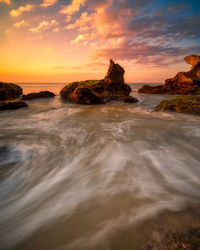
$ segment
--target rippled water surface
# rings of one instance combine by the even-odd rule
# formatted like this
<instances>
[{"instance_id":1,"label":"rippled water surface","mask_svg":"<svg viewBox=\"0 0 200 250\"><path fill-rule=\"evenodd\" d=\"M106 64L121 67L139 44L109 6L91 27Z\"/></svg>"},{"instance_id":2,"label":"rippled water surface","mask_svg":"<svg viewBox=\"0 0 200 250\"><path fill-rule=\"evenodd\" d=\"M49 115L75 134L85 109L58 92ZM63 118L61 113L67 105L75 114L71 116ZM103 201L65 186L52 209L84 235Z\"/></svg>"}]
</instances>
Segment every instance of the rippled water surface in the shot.
<instances>
[{"instance_id":1,"label":"rippled water surface","mask_svg":"<svg viewBox=\"0 0 200 250\"><path fill-rule=\"evenodd\" d=\"M153 108L165 97L156 95L138 96L140 102L136 104L121 104L117 103L95 106L82 106L65 103L57 96L52 99L40 99L28 102L29 108L16 111L0 112L0 249L132 249L139 244L141 236L145 231L145 225L151 228L153 218L161 225L169 223L167 213L175 213L177 219L179 214L184 217L183 211L196 209L199 205L200 199L200 117L180 114L153 112ZM23 84L25 93L33 91L35 86ZM60 84L49 87L45 86L37 88L48 89L55 88L58 92ZM130 243L133 248L128 248L129 242L134 236L134 243ZM134 95L139 85L132 85ZM134 235L128 236L126 232L133 232L137 228ZM121 243L126 235L129 239L125 243Z\"/></svg>"}]
</instances>

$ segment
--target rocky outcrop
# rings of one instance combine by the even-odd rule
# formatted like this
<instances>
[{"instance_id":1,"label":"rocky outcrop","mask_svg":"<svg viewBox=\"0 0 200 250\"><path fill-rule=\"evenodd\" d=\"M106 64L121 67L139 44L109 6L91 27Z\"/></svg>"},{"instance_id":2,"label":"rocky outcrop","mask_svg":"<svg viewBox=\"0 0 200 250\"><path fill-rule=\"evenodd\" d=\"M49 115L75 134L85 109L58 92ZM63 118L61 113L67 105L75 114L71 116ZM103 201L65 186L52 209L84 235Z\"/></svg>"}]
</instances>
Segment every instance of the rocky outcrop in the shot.
<instances>
[{"instance_id":1,"label":"rocky outcrop","mask_svg":"<svg viewBox=\"0 0 200 250\"><path fill-rule=\"evenodd\" d=\"M110 64L107 75L106 75L105 79L101 80L91 80L76 82L71 83L64 87L60 92L60 94L63 99L73 103L90 105L91 104L102 104L113 100L126 102L133 103L138 101L135 97L130 96L131 90L130 86L124 83L124 75L125 71L119 64L115 64L111 59Z\"/></svg>"},{"instance_id":2,"label":"rocky outcrop","mask_svg":"<svg viewBox=\"0 0 200 250\"><path fill-rule=\"evenodd\" d=\"M156 87L145 85L140 89L138 91L139 93L152 94L159 94L180 95L200 95L200 56L192 55L184 58L184 60L188 63L192 65L192 67L190 71L186 72L179 72L174 78L168 79L166 80L164 85L154 86Z\"/></svg>"},{"instance_id":3,"label":"rocky outcrop","mask_svg":"<svg viewBox=\"0 0 200 250\"><path fill-rule=\"evenodd\" d=\"M0 101L10 100L15 99L21 96L23 92L22 88L18 85L17 84L9 83L0 82Z\"/></svg>"},{"instance_id":4,"label":"rocky outcrop","mask_svg":"<svg viewBox=\"0 0 200 250\"><path fill-rule=\"evenodd\" d=\"M105 81L108 83L116 83L123 84L124 82L124 75L125 71L119 64L115 64L113 60L111 58L109 68L107 74L105 78Z\"/></svg>"},{"instance_id":5,"label":"rocky outcrop","mask_svg":"<svg viewBox=\"0 0 200 250\"><path fill-rule=\"evenodd\" d=\"M22 100L31 100L41 98L47 98L54 97L55 95L55 94L49 91L41 91L37 93L32 93L25 95L22 96Z\"/></svg>"},{"instance_id":6,"label":"rocky outcrop","mask_svg":"<svg viewBox=\"0 0 200 250\"><path fill-rule=\"evenodd\" d=\"M0 111L5 110L13 110L22 108L27 107L29 106L24 102L20 101L0 101Z\"/></svg>"},{"instance_id":7,"label":"rocky outcrop","mask_svg":"<svg viewBox=\"0 0 200 250\"><path fill-rule=\"evenodd\" d=\"M200 97L196 96L179 96L177 97L169 100L165 100L160 103L156 108L156 111L170 111L182 113L192 114L196 114L200 115Z\"/></svg>"}]
</instances>

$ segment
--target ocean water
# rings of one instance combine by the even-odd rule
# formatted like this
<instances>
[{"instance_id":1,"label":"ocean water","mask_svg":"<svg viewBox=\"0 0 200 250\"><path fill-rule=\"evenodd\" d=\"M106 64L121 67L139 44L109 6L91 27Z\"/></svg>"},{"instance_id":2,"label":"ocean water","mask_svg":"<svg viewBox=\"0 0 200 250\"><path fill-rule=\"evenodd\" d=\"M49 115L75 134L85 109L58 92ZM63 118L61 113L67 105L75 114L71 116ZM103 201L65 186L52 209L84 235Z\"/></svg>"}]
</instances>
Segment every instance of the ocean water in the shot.
<instances>
[{"instance_id":1,"label":"ocean water","mask_svg":"<svg viewBox=\"0 0 200 250\"><path fill-rule=\"evenodd\" d=\"M21 249L48 250L55 249L64 250L101 249L105 250L144 249L151 240L162 241L162 232L173 227L179 228L191 223L199 216L200 194L200 117L182 114L154 112L154 107L162 100L167 97L159 95L138 95L137 90L142 84L130 84L133 90L132 94L140 100L137 104L123 104L115 102L104 105L92 106L83 106L66 103L60 99L59 94L55 98L27 101L29 108L16 111L6 111L0 113L0 249ZM25 93L41 90L50 90L58 94L64 84L21 84Z\"/></svg>"}]
</instances>

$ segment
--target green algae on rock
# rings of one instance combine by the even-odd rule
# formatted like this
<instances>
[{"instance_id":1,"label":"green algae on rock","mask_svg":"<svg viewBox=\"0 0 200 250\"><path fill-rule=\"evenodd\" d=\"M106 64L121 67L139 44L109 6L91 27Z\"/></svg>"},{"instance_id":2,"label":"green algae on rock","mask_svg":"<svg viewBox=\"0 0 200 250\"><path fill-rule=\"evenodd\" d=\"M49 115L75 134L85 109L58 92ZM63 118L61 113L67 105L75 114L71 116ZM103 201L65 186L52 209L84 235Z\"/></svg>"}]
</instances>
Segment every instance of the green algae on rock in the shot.
<instances>
[{"instance_id":1,"label":"green algae on rock","mask_svg":"<svg viewBox=\"0 0 200 250\"><path fill-rule=\"evenodd\" d=\"M10 100L15 99L21 96L23 92L22 88L18 85L17 84L9 83L0 82L0 101Z\"/></svg>"},{"instance_id":2,"label":"green algae on rock","mask_svg":"<svg viewBox=\"0 0 200 250\"><path fill-rule=\"evenodd\" d=\"M154 86L145 85L137 91L139 92L137 93L152 94L159 94L180 95L200 95L200 56L195 55L191 55L184 58L184 59L187 63L192 65L192 67L190 71L186 72L179 72L175 77L166 80L164 85Z\"/></svg>"},{"instance_id":3,"label":"green algae on rock","mask_svg":"<svg viewBox=\"0 0 200 250\"><path fill-rule=\"evenodd\" d=\"M7 110L13 110L22 108L27 107L29 106L24 102L22 101L0 101L0 111Z\"/></svg>"},{"instance_id":4,"label":"green algae on rock","mask_svg":"<svg viewBox=\"0 0 200 250\"><path fill-rule=\"evenodd\" d=\"M200 97L198 96L179 96L169 100L165 100L163 101L158 105L157 106L155 110L158 111L162 111L166 110L167 111L171 111L180 113L195 114L200 115Z\"/></svg>"},{"instance_id":5,"label":"green algae on rock","mask_svg":"<svg viewBox=\"0 0 200 250\"><path fill-rule=\"evenodd\" d=\"M125 71L119 64L115 64L113 60L110 60L110 64L107 75L106 75L105 79L99 80L91 80L76 82L71 83L64 87L60 92L60 94L63 99L73 103L90 105L93 104L103 104L110 101L121 101L131 103L137 102L138 100L130 95L131 89L129 85L124 83L124 75Z\"/></svg>"}]
</instances>

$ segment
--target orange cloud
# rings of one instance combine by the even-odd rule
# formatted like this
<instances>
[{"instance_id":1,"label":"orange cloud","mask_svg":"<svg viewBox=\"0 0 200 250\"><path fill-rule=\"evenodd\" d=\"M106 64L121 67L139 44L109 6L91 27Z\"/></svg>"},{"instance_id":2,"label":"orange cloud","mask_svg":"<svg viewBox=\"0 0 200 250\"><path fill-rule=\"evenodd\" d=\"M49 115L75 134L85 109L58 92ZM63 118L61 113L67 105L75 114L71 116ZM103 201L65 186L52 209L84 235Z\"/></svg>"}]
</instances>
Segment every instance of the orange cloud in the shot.
<instances>
[{"instance_id":1,"label":"orange cloud","mask_svg":"<svg viewBox=\"0 0 200 250\"><path fill-rule=\"evenodd\" d=\"M5 3L9 5L11 4L11 1L9 0L0 0L0 4L1 2L4 3Z\"/></svg>"},{"instance_id":2,"label":"orange cloud","mask_svg":"<svg viewBox=\"0 0 200 250\"><path fill-rule=\"evenodd\" d=\"M79 11L81 5L84 5L87 0L73 0L71 4L67 6L64 6L60 11L60 13L65 14L71 15L78 11Z\"/></svg>"},{"instance_id":3,"label":"orange cloud","mask_svg":"<svg viewBox=\"0 0 200 250\"><path fill-rule=\"evenodd\" d=\"M20 6L18 9L14 10L11 10L10 13L11 16L16 17L20 16L23 12L27 12L31 11L34 7L34 5L28 5L24 6Z\"/></svg>"},{"instance_id":4,"label":"orange cloud","mask_svg":"<svg viewBox=\"0 0 200 250\"><path fill-rule=\"evenodd\" d=\"M40 5L43 7L48 7L55 4L57 1L58 0L43 0L43 3Z\"/></svg>"},{"instance_id":5,"label":"orange cloud","mask_svg":"<svg viewBox=\"0 0 200 250\"><path fill-rule=\"evenodd\" d=\"M17 22L13 25L18 28L25 26L26 26L30 25L24 20L23 20L19 22Z\"/></svg>"},{"instance_id":6,"label":"orange cloud","mask_svg":"<svg viewBox=\"0 0 200 250\"><path fill-rule=\"evenodd\" d=\"M59 23L55 20L51 20L50 22L46 21L43 21L40 23L39 24L37 27L30 28L29 31L34 32L38 32L42 29L47 29L48 27L57 26ZM53 32L57 32L59 31L55 31Z\"/></svg>"},{"instance_id":7,"label":"orange cloud","mask_svg":"<svg viewBox=\"0 0 200 250\"><path fill-rule=\"evenodd\" d=\"M87 34L80 34L73 40L72 41L73 44L76 44L82 41L88 42L86 41L89 40L90 40L95 38L95 34L94 33L91 33ZM85 44L87 44L86 42Z\"/></svg>"}]
</instances>

